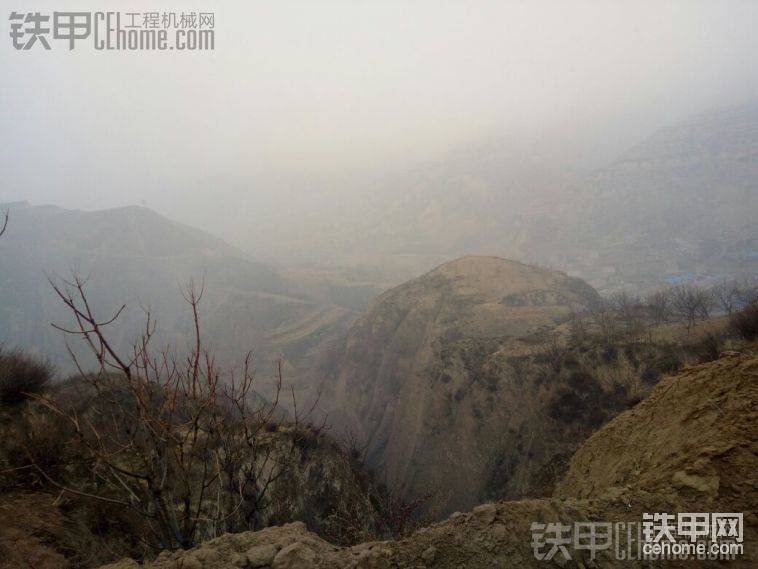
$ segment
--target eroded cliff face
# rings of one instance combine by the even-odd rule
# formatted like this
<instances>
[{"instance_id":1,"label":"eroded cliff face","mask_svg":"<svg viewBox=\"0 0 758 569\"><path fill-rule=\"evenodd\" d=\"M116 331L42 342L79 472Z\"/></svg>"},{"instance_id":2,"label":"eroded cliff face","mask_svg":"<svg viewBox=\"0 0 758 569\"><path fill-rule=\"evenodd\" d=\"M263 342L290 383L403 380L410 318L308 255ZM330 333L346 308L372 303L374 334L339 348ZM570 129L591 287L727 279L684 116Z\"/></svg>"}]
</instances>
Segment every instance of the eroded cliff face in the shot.
<instances>
[{"instance_id":1,"label":"eroded cliff face","mask_svg":"<svg viewBox=\"0 0 758 569\"><path fill-rule=\"evenodd\" d=\"M382 517L377 507L381 497L375 484L364 475L360 465L343 445L326 435L306 426L279 425L269 435L264 454L271 464L286 465L271 482L261 522L262 526L277 525L297 520L306 523L309 529L335 543L354 543L376 537L382 533Z\"/></svg>"},{"instance_id":2,"label":"eroded cliff face","mask_svg":"<svg viewBox=\"0 0 758 569\"><path fill-rule=\"evenodd\" d=\"M414 498L432 493L432 507L444 512L470 508L487 496L498 469L510 478L514 497L533 472L518 467L537 456L535 470L557 455L575 450L564 446L554 421L548 427L554 434L541 437L545 430L538 423L546 415L552 389L538 369L527 369L518 357L538 351L574 310L585 308L599 298L593 289L580 280L561 274L497 258L469 256L453 261L382 295L370 310L352 326L345 340L322 373L326 377L322 402L331 406L330 420L337 430L352 429L368 446L368 464L387 473L389 483Z\"/></svg>"}]
</instances>

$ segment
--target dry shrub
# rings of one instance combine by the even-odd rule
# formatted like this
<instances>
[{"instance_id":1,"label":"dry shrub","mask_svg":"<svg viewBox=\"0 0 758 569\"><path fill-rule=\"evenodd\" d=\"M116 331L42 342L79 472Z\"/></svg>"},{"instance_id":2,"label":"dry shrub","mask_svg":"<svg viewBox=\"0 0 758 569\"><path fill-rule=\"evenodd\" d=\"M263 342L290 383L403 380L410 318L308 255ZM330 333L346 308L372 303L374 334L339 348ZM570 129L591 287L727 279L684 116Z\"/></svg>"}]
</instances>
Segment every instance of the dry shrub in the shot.
<instances>
[{"instance_id":1,"label":"dry shrub","mask_svg":"<svg viewBox=\"0 0 758 569\"><path fill-rule=\"evenodd\" d=\"M746 340L750 341L758 339L758 302L753 302L731 317L730 322L731 328Z\"/></svg>"},{"instance_id":2,"label":"dry shrub","mask_svg":"<svg viewBox=\"0 0 758 569\"><path fill-rule=\"evenodd\" d=\"M719 358L723 347L723 339L719 334L710 333L691 346L691 349L694 353L698 363L704 363L713 361Z\"/></svg>"},{"instance_id":3,"label":"dry shrub","mask_svg":"<svg viewBox=\"0 0 758 569\"><path fill-rule=\"evenodd\" d=\"M52 377L52 368L48 363L24 354L19 350L6 351L0 348L0 405L12 406L27 400L30 396L41 393Z\"/></svg>"}]
</instances>

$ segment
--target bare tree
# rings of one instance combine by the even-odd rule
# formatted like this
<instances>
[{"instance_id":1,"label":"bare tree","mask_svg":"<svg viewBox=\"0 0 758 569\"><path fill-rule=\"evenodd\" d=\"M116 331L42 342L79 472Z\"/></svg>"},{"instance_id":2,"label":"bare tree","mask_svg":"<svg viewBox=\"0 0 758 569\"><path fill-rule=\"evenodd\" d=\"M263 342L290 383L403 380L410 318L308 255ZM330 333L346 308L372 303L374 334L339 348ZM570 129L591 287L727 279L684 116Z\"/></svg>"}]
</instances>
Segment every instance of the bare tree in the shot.
<instances>
[{"instance_id":1,"label":"bare tree","mask_svg":"<svg viewBox=\"0 0 758 569\"><path fill-rule=\"evenodd\" d=\"M589 309L590 316L597 327L603 342L607 344L613 341L618 336L618 329L615 312L610 304L604 301L593 304Z\"/></svg>"},{"instance_id":2,"label":"bare tree","mask_svg":"<svg viewBox=\"0 0 758 569\"><path fill-rule=\"evenodd\" d=\"M670 292L662 289L651 293L646 296L644 303L650 318L654 324L658 325L668 322L672 315L672 304Z\"/></svg>"},{"instance_id":3,"label":"bare tree","mask_svg":"<svg viewBox=\"0 0 758 569\"><path fill-rule=\"evenodd\" d=\"M579 344L586 340L588 335L588 329L587 314L586 310L579 308L578 309L572 306L569 321L569 329L570 339L573 344Z\"/></svg>"},{"instance_id":4,"label":"bare tree","mask_svg":"<svg viewBox=\"0 0 758 569\"><path fill-rule=\"evenodd\" d=\"M712 312L715 304L714 297L710 290L700 289L700 305L699 309L698 314L702 320L706 320L711 317Z\"/></svg>"},{"instance_id":5,"label":"bare tree","mask_svg":"<svg viewBox=\"0 0 758 569\"><path fill-rule=\"evenodd\" d=\"M539 347L538 353L550 366L553 371L557 374L562 370L566 357L571 349L567 346L561 339L558 333L550 335L546 342Z\"/></svg>"},{"instance_id":6,"label":"bare tree","mask_svg":"<svg viewBox=\"0 0 758 569\"><path fill-rule=\"evenodd\" d=\"M87 373L72 349L68 350L93 397L85 409L49 396L38 397L40 401L72 427L79 452L85 457L90 483L85 485L55 478L28 458L47 481L65 492L126 507L140 515L149 529L149 545L158 549L186 548L225 532L258 529L271 485L286 471L290 453L273 443L269 425L274 418L282 382L280 365L277 372L275 401L250 404L254 382L249 353L239 369L220 374L212 355L203 348L198 309L204 289L191 283L182 291L193 317L193 342L188 354L183 357L168 349L155 352L151 346L156 324L148 311L143 332L128 354L117 353L106 332L124 310L124 305L109 319L97 319L85 291L85 282L77 276L71 281L51 282L56 294L73 315L74 327L53 326L70 336L81 338L94 356L98 369Z\"/></svg>"},{"instance_id":7,"label":"bare tree","mask_svg":"<svg viewBox=\"0 0 758 569\"><path fill-rule=\"evenodd\" d=\"M673 288L672 299L672 305L675 311L681 318L687 322L687 329L689 334L691 327L695 325L697 319L708 319L713 305L713 297L709 292L700 287L693 285L681 285Z\"/></svg>"},{"instance_id":8,"label":"bare tree","mask_svg":"<svg viewBox=\"0 0 758 569\"><path fill-rule=\"evenodd\" d=\"M346 428L341 443L342 449L346 456L353 462L361 467L365 464L367 452L371 442L370 438L364 442L361 442L360 438L352 429Z\"/></svg>"},{"instance_id":9,"label":"bare tree","mask_svg":"<svg viewBox=\"0 0 758 569\"><path fill-rule=\"evenodd\" d=\"M723 312L730 317L739 304L740 288L738 282L724 280L712 288L712 294L715 302Z\"/></svg>"},{"instance_id":10,"label":"bare tree","mask_svg":"<svg viewBox=\"0 0 758 569\"><path fill-rule=\"evenodd\" d=\"M758 302L758 278L747 278L739 283L737 305L741 308Z\"/></svg>"},{"instance_id":11,"label":"bare tree","mask_svg":"<svg viewBox=\"0 0 758 569\"><path fill-rule=\"evenodd\" d=\"M640 298L625 291L622 291L611 296L609 300L611 305L614 309L620 321L624 323L626 334L633 335L639 332L642 307Z\"/></svg>"}]
</instances>

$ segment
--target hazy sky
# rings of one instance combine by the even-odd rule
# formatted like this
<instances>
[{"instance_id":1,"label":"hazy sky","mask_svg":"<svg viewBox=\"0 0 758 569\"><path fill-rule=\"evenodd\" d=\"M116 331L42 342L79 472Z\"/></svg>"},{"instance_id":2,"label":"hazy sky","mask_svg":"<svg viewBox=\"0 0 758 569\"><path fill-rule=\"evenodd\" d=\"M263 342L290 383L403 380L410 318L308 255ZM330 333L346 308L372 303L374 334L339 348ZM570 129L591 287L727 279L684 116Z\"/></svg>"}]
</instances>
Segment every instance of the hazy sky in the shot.
<instances>
[{"instance_id":1,"label":"hazy sky","mask_svg":"<svg viewBox=\"0 0 758 569\"><path fill-rule=\"evenodd\" d=\"M216 49L212 52L95 52L88 43L70 52L59 42L50 50L15 51L11 47L7 7L0 44L0 144L0 201L20 199L88 209L144 203L165 214L230 237L241 232L224 226L285 189L290 200L347 171L390 171L493 134L524 135L566 140L581 159L601 162L658 127L696 111L754 100L758 82L757 1L480 1L303 0L166 2L108 1L109 11L213 11L216 15ZM22 3L26 10L98 10L104 2L32 1Z\"/></svg>"}]
</instances>

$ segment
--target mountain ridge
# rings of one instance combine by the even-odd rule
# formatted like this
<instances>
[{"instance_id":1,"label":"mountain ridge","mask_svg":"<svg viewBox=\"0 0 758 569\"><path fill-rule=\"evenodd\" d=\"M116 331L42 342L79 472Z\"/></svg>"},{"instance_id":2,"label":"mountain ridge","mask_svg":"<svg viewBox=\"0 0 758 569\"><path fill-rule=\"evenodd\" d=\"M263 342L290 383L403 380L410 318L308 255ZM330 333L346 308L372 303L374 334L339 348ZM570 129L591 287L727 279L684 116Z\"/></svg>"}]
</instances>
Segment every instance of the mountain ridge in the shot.
<instances>
[{"instance_id":1,"label":"mountain ridge","mask_svg":"<svg viewBox=\"0 0 758 569\"><path fill-rule=\"evenodd\" d=\"M204 334L221 362L230 365L251 350L260 373L271 377L277 360L283 357L288 380L296 381L298 363L308 358L320 343L343 329L352 318L352 311L316 301L292 291L288 280L270 267L208 233L174 221L146 207L130 206L90 212L56 207L18 204L10 208L10 224L0 243L0 342L52 360L63 371L74 371L63 337L49 326L51 322L67 326L71 316L53 292L47 277L69 279L74 272L85 278L88 293L96 314L108 319L123 303L128 306L110 330L117 349L123 352L138 338L145 319L143 307L157 320L156 344L171 344L181 349L191 332L188 309L180 289L191 280L206 290L200 309Z\"/></svg>"}]
</instances>

